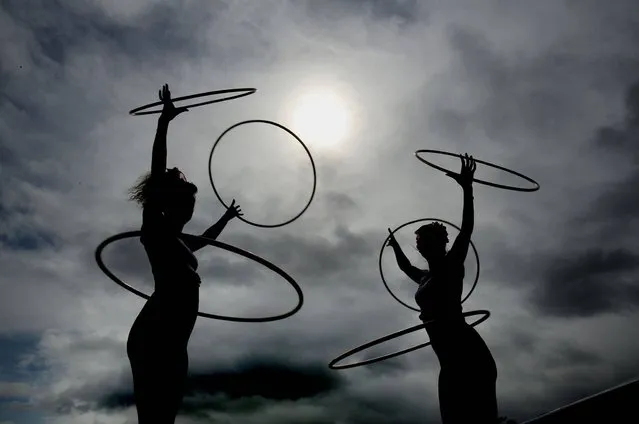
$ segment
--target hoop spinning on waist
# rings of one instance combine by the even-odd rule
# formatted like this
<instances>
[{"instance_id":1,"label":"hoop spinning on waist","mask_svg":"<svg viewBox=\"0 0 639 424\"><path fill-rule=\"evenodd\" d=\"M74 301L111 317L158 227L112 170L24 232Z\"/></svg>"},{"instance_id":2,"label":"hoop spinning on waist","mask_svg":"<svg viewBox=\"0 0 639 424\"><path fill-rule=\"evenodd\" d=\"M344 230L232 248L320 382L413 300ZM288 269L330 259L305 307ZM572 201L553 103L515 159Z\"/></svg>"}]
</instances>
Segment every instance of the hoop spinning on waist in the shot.
<instances>
[{"instance_id":1,"label":"hoop spinning on waist","mask_svg":"<svg viewBox=\"0 0 639 424\"><path fill-rule=\"evenodd\" d=\"M301 289L297 282L283 270L272 263L250 252L231 245L201 236L186 234L182 234L184 236L201 239L209 245L220 248L245 257L257 262L283 277L295 290L298 297L298 304L292 309L286 313L269 317L247 318L226 316L207 313L202 312L198 312L198 316L214 319L237 322L267 322L279 320L292 316L300 310L303 304L303 294ZM102 259L102 252L106 246L116 241L128 238L137 237L141 235L141 231L130 231L117 234L106 239L96 248L95 255L96 262L102 271L113 281L130 292L139 296L149 300L150 296L134 288L121 280L116 276L107 268Z\"/></svg>"},{"instance_id":2,"label":"hoop spinning on waist","mask_svg":"<svg viewBox=\"0 0 639 424\"><path fill-rule=\"evenodd\" d=\"M430 345L431 341L409 348L392 353L350 364L342 365L336 365L336 363L364 350L390 340L416 331L423 328L428 324L435 322L437 320L431 320L382 337L366 343L350 350L338 356L329 363L329 368L334 369L346 369L371 364L402 355L422 348ZM465 317L479 315L484 315L469 325L473 327L481 323L490 317L490 312L487 310L477 310L463 313L462 316Z\"/></svg>"}]
</instances>

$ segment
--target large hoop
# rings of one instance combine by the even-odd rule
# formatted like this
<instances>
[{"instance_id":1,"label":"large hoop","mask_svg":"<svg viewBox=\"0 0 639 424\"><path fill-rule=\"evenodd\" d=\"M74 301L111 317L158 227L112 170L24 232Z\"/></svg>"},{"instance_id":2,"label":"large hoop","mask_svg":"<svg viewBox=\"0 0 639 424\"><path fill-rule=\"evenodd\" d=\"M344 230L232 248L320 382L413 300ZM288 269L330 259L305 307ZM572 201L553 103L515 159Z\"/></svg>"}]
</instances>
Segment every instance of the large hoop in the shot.
<instances>
[{"instance_id":1,"label":"large hoop","mask_svg":"<svg viewBox=\"0 0 639 424\"><path fill-rule=\"evenodd\" d=\"M477 159L474 159L476 163L484 164L490 167L496 168L517 176L535 185L534 187L526 188L504 185L474 178L473 179L474 182L485 185L508 190L526 192L531 192L539 190L540 186L535 180L520 173L501 166ZM415 152L416 158L422 162L432 167L445 173L454 172L434 164L419 156L420 153L432 153L441 154L454 157L458 157L460 155L442 151L429 149L420 149Z\"/></svg>"},{"instance_id":2,"label":"large hoop","mask_svg":"<svg viewBox=\"0 0 639 424\"><path fill-rule=\"evenodd\" d=\"M303 293L296 281L283 270L270 262L252 253L228 244L200 236L186 234L182 234L182 236L201 239L209 245L227 250L257 262L283 277L294 289L298 297L298 304L291 310L283 314L269 317L250 318L234 317L198 312L198 316L206 318L237 322L269 322L283 319L291 316L300 310L303 304ZM121 280L110 271L104 263L101 256L104 248L108 245L119 240L140 236L141 230L125 232L111 236L98 245L95 252L95 259L100 269L113 281L128 291L148 300L150 296L134 288Z\"/></svg>"},{"instance_id":3,"label":"large hoop","mask_svg":"<svg viewBox=\"0 0 639 424\"><path fill-rule=\"evenodd\" d=\"M386 289L393 298L405 307L417 312L421 312L420 309L409 305L397 297L392 291L386 281L383 273L382 260L383 253L386 249L386 245L391 235L390 233L384 241L379 254L378 267L382 281ZM445 223L455 228L459 231L462 231L459 227L452 223L442 219L432 218L421 218L423 219L418 219L407 222L401 225L391 232L393 235L399 230L409 225L419 222L430 222L432 221ZM468 299L475 289L478 282L480 271L480 263L478 253L474 243L470 239L470 244L475 256L477 264L476 276L470 291L461 301L462 304Z\"/></svg>"},{"instance_id":4,"label":"large hoop","mask_svg":"<svg viewBox=\"0 0 639 424\"><path fill-rule=\"evenodd\" d=\"M272 121L256 119L254 120L248 120L239 122L226 129L218 138L215 142L210 152L208 164L209 176L210 182L216 197L225 208L229 208L228 207L221 197L217 190L212 177L211 167L211 163L214 151L223 136L235 128L241 125L251 123L263 123L275 126L285 131L296 139L304 149L309 157L312 168L313 176L313 185L310 197L305 207L296 215L292 218L280 224L261 224L250 221L242 216L236 217L246 223L257 227L268 228L274 228L286 225L298 219L309 207L314 197L317 183L317 176L315 164L311 154L309 150L302 140L294 133L283 125Z\"/></svg>"},{"instance_id":5,"label":"large hoop","mask_svg":"<svg viewBox=\"0 0 639 424\"><path fill-rule=\"evenodd\" d=\"M350 364L342 365L336 365L336 363L368 348L378 345L382 343L418 330L424 328L429 324L435 322L435 320L430 320L408 328L379 338L352 349L338 356L329 363L329 368L334 369L346 369L371 364L402 355L430 345L431 341L409 348L389 354L384 355L370 359ZM481 318L470 324L472 328L490 318L490 312L487 310L477 310L463 313L462 316L465 317L477 315L483 315Z\"/></svg>"},{"instance_id":6,"label":"large hoop","mask_svg":"<svg viewBox=\"0 0 639 424\"><path fill-rule=\"evenodd\" d=\"M241 93L234 95L218 99L181 106L182 107L190 108L239 98L253 94L257 91L255 88L235 88L233 89L227 89L211 91L179 97L172 99L173 103L185 100L202 97L211 96L219 94L234 93ZM141 111L156 106L164 105L162 101L158 101L130 110L128 114L137 116L162 113L162 109L150 111L140 112Z\"/></svg>"}]
</instances>

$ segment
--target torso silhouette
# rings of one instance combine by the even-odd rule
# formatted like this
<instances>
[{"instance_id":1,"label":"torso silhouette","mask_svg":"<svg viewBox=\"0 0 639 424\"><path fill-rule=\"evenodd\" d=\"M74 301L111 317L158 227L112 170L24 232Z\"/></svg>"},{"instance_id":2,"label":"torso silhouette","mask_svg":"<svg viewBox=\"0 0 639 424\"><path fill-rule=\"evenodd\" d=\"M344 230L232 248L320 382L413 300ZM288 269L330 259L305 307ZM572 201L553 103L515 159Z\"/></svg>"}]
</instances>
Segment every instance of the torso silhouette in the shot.
<instances>
[{"instance_id":1,"label":"torso silhouette","mask_svg":"<svg viewBox=\"0 0 639 424\"><path fill-rule=\"evenodd\" d=\"M197 273L198 261L190 250L175 232L171 231L162 213L148 206L144 211L141 239L148 256L155 282L155 291L145 305L134 326L143 325L145 342L154 346L146 346L152 349L161 345L161 349L168 349L175 352L180 352L185 350L196 319L198 310L200 277Z\"/></svg>"},{"instance_id":2,"label":"torso silhouette","mask_svg":"<svg viewBox=\"0 0 639 424\"><path fill-rule=\"evenodd\" d=\"M446 319L450 319L461 318L462 308L460 303L465 272L463 265L450 264L449 258L445 257L444 262L440 267L435 270L424 271L417 291L415 295L415 300L421 310L420 319L426 321L434 319L438 321Z\"/></svg>"},{"instance_id":3,"label":"torso silhouette","mask_svg":"<svg viewBox=\"0 0 639 424\"><path fill-rule=\"evenodd\" d=\"M415 299L421 310L420 318L423 322L434 320L425 326L434 350L443 366L455 360L461 353L460 349L462 340L470 328L466 323L462 315L461 299L465 270L463 266L452 262L449 257L445 257L443 263L433 270L424 271L419 287L415 295Z\"/></svg>"}]
</instances>

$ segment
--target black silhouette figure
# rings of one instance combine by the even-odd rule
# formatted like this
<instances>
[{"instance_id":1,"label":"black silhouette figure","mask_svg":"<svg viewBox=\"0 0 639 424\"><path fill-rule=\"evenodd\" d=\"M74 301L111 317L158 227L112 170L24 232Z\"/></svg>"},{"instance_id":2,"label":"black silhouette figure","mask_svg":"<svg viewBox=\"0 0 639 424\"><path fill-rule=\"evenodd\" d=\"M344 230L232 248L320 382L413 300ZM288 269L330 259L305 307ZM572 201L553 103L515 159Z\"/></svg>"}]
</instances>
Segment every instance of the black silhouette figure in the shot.
<instances>
[{"instance_id":1,"label":"black silhouette figure","mask_svg":"<svg viewBox=\"0 0 639 424\"><path fill-rule=\"evenodd\" d=\"M465 272L464 263L468 250L474 223L472 180L476 166L474 159L467 155L461 156L462 165L460 174L448 173L462 187L464 195L463 218L460 233L447 253L446 246L449 240L446 228L440 223L425 224L416 231L416 248L429 264L429 270L421 270L410 263L392 233L387 244L393 248L399 268L419 285L415 298L421 310L420 319L425 322L435 320L425 326L440 364L440 370L438 386L441 418L444 424L455 423L493 424L499 421L496 396L496 383L497 371L495 362L488 348L476 330L464 321L461 304L462 284Z\"/></svg>"},{"instance_id":2,"label":"black silhouette figure","mask_svg":"<svg viewBox=\"0 0 639 424\"><path fill-rule=\"evenodd\" d=\"M198 264L193 252L205 246L204 242L195 237L189 238L181 234L184 226L191 218L194 210L197 187L188 181L182 172L176 168L166 169L167 144L166 139L169 121L188 109L175 107L172 102L168 85L164 85L159 94L164 106L159 120L153 148L151 172L140 180L131 190L131 199L140 203L143 209L143 221L141 229L141 241L148 256L155 282L155 290L136 319L129 334L127 351L133 373L134 392L139 424L169 424L174 422L184 394L188 365L187 345L196 320L198 310L200 277L196 271ZM201 235L211 239L216 239L230 220L242 214L234 200L219 221Z\"/></svg>"}]
</instances>

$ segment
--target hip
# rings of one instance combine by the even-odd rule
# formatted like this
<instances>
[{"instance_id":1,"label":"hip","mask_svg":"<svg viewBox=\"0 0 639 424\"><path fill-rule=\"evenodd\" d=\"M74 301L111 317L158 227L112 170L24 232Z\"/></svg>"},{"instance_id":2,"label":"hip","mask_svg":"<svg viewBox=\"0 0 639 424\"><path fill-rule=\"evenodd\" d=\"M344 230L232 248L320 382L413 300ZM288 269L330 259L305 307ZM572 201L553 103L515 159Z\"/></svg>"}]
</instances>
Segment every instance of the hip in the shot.
<instances>
[{"instance_id":1,"label":"hip","mask_svg":"<svg viewBox=\"0 0 639 424\"><path fill-rule=\"evenodd\" d=\"M483 339L475 329L463 321L448 325L431 325L426 327L432 346L440 361L441 366L452 366L464 368L480 366L487 369L489 371L496 370L496 365L494 359L490 350Z\"/></svg>"}]
</instances>

